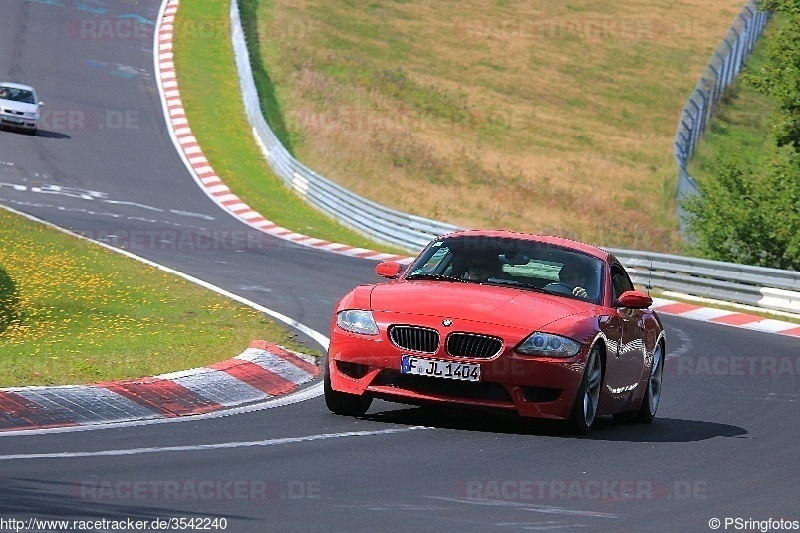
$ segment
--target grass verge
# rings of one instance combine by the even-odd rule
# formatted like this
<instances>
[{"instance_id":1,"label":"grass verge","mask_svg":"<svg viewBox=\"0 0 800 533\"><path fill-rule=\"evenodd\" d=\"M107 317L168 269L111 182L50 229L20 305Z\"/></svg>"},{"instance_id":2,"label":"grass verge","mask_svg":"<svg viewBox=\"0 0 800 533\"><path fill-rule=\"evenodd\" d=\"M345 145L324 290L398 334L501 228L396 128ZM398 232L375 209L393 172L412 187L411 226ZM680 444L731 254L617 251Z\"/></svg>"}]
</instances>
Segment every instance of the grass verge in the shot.
<instances>
[{"instance_id":1,"label":"grass verge","mask_svg":"<svg viewBox=\"0 0 800 533\"><path fill-rule=\"evenodd\" d=\"M346 243L353 246L398 253L403 251L373 242L348 229L311 207L284 185L268 166L255 142L244 112L229 30L229 16L230 2L226 0L210 0L202 2L182 2L178 11L173 50L181 97L193 132L211 165L224 182L248 205L275 223L300 233L334 242ZM220 21L217 25L221 30L210 36L201 32L181 32L181 28L200 27L209 20ZM256 65L255 71L262 87L270 83L263 78L265 72ZM280 111L271 111L273 122L280 119ZM284 137L289 134L278 128L280 134ZM275 101L274 96L266 96L268 101Z\"/></svg>"},{"instance_id":2,"label":"grass verge","mask_svg":"<svg viewBox=\"0 0 800 533\"><path fill-rule=\"evenodd\" d=\"M261 339L308 352L291 334L255 310L197 286L179 277L142 264L93 244L0 209L0 387L88 383L146 376L203 366L241 353L253 339Z\"/></svg>"}]
</instances>

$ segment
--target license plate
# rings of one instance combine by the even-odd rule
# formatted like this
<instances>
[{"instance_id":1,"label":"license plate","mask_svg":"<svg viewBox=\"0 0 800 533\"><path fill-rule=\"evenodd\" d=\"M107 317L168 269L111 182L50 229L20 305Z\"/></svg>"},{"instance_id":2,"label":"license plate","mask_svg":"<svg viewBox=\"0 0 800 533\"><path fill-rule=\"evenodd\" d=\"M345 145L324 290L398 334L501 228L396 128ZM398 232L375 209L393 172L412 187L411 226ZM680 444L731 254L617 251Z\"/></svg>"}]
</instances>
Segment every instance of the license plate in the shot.
<instances>
[{"instance_id":1,"label":"license plate","mask_svg":"<svg viewBox=\"0 0 800 533\"><path fill-rule=\"evenodd\" d=\"M403 354L401 362L401 373L466 381L480 381L480 366L475 364L451 362L421 358Z\"/></svg>"}]
</instances>

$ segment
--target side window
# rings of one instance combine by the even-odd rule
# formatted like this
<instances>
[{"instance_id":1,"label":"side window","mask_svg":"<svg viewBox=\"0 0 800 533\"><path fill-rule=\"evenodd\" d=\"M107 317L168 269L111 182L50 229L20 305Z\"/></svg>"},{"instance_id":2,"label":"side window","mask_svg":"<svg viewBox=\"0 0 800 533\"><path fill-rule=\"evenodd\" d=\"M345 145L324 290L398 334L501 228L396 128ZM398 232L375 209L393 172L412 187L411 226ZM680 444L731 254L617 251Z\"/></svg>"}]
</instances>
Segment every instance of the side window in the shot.
<instances>
[{"instance_id":1,"label":"side window","mask_svg":"<svg viewBox=\"0 0 800 533\"><path fill-rule=\"evenodd\" d=\"M423 264L419 270L428 273L437 272L441 273L442 266L447 264L445 260L449 255L450 251L447 247L443 246L435 251L427 260L424 265Z\"/></svg>"},{"instance_id":2,"label":"side window","mask_svg":"<svg viewBox=\"0 0 800 533\"><path fill-rule=\"evenodd\" d=\"M618 299L624 292L635 289L629 277L623 268L617 264L613 264L611 267L612 282L614 293L614 298Z\"/></svg>"}]
</instances>

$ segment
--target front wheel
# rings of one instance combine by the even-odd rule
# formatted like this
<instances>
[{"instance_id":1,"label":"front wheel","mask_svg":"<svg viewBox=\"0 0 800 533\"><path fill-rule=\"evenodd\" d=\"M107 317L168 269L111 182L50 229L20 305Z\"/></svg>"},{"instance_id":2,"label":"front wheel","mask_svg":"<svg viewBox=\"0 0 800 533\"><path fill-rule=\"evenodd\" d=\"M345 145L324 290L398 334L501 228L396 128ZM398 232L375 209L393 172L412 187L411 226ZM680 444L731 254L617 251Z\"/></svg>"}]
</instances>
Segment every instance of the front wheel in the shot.
<instances>
[{"instance_id":1,"label":"front wheel","mask_svg":"<svg viewBox=\"0 0 800 533\"><path fill-rule=\"evenodd\" d=\"M324 395L327 407L332 412L339 415L348 416L360 416L365 414L371 405L373 399L367 395L360 396L342 392L336 391L332 388L330 378L330 371L327 360L324 375Z\"/></svg>"},{"instance_id":2,"label":"front wheel","mask_svg":"<svg viewBox=\"0 0 800 533\"><path fill-rule=\"evenodd\" d=\"M602 362L599 348L595 346L591 351L587 360L585 371L578 391L569 422L569 427L572 432L578 434L585 434L589 432L596 418L602 382Z\"/></svg>"},{"instance_id":3,"label":"front wheel","mask_svg":"<svg viewBox=\"0 0 800 533\"><path fill-rule=\"evenodd\" d=\"M656 347L653 354L653 360L648 386L646 391L640 408L636 415L636 422L649 423L654 419L659 403L661 394L664 364L663 349L663 345L659 343Z\"/></svg>"}]
</instances>

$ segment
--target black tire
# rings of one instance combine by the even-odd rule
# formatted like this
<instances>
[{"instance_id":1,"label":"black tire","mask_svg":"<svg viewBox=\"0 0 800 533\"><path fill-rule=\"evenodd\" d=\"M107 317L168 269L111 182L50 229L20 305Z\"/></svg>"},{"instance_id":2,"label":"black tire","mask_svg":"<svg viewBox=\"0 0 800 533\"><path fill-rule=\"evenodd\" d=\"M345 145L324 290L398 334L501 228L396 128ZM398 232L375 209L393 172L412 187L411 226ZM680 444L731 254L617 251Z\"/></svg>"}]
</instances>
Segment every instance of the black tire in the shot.
<instances>
[{"instance_id":1,"label":"black tire","mask_svg":"<svg viewBox=\"0 0 800 533\"><path fill-rule=\"evenodd\" d=\"M660 401L662 385L664 365L664 352L663 345L659 342L654 351L653 358L653 362L646 392L643 398L640 409L636 412L635 421L641 423L649 423L653 421Z\"/></svg>"},{"instance_id":2,"label":"black tire","mask_svg":"<svg viewBox=\"0 0 800 533\"><path fill-rule=\"evenodd\" d=\"M589 432L596 418L600 392L603 382L601 351L596 345L591 351L587 360L586 366L568 424L569 431L576 434L585 434Z\"/></svg>"},{"instance_id":3,"label":"black tire","mask_svg":"<svg viewBox=\"0 0 800 533\"><path fill-rule=\"evenodd\" d=\"M326 404L329 410L337 415L350 416L360 416L365 414L371 405L373 399L367 395L360 396L337 391L332 388L330 378L330 371L326 360L324 375L324 395Z\"/></svg>"}]
</instances>

